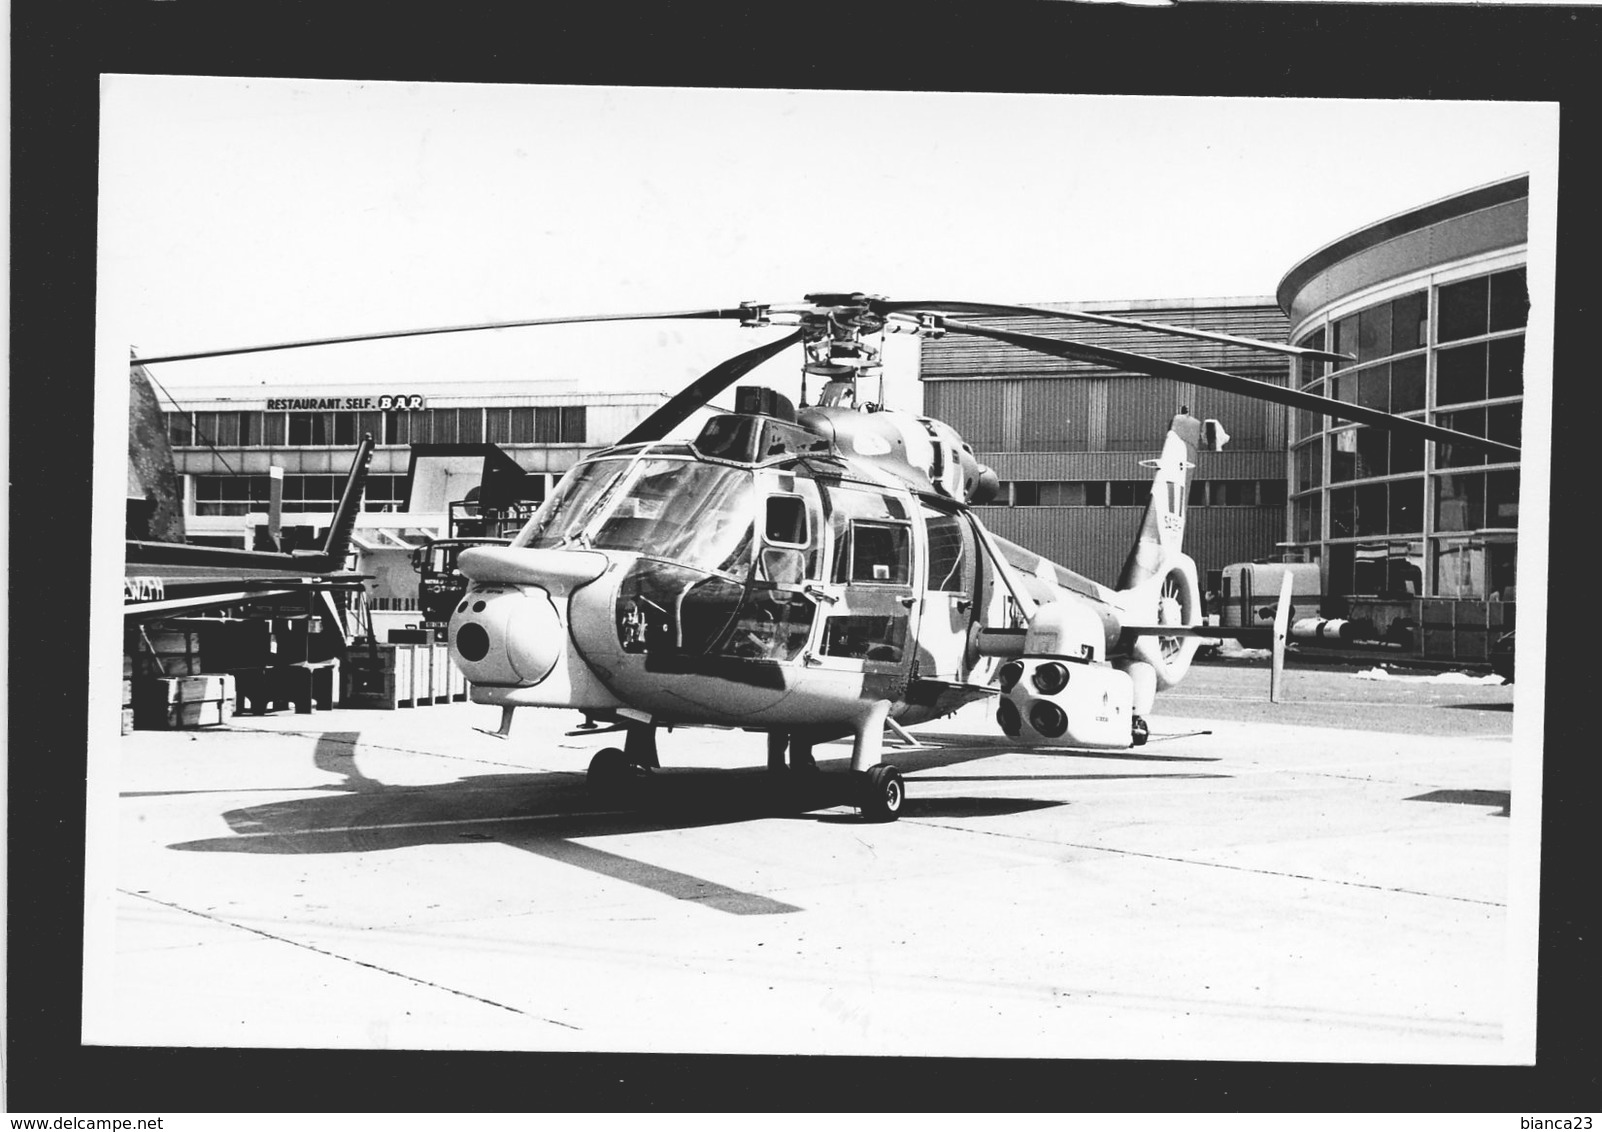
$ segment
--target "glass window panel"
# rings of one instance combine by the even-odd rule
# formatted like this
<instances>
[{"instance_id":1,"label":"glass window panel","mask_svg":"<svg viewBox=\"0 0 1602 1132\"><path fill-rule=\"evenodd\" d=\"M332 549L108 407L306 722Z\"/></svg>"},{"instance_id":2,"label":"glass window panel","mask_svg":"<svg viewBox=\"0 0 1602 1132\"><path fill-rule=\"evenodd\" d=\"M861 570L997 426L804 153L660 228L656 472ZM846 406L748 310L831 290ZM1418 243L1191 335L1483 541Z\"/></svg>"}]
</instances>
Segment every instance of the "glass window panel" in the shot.
<instances>
[{"instance_id":1,"label":"glass window panel","mask_svg":"<svg viewBox=\"0 0 1602 1132\"><path fill-rule=\"evenodd\" d=\"M1478 529L1484 525L1484 505L1485 477L1481 473L1441 475L1436 480L1435 529L1439 531L1466 531Z\"/></svg>"},{"instance_id":2,"label":"glass window panel","mask_svg":"<svg viewBox=\"0 0 1602 1132\"><path fill-rule=\"evenodd\" d=\"M1393 432L1390 436L1390 460L1389 473L1394 474L1424 470L1424 460L1425 442L1422 437Z\"/></svg>"},{"instance_id":3,"label":"glass window panel","mask_svg":"<svg viewBox=\"0 0 1602 1132\"><path fill-rule=\"evenodd\" d=\"M347 446L356 444L357 428L356 414L348 412L333 413L333 444Z\"/></svg>"},{"instance_id":4,"label":"glass window panel","mask_svg":"<svg viewBox=\"0 0 1602 1132\"><path fill-rule=\"evenodd\" d=\"M1333 348L1334 352L1362 357L1359 350L1359 318L1354 315L1340 320L1333 324Z\"/></svg>"},{"instance_id":5,"label":"glass window panel","mask_svg":"<svg viewBox=\"0 0 1602 1132\"><path fill-rule=\"evenodd\" d=\"M1486 477L1485 500L1485 526L1494 528L1515 527L1518 521L1519 470L1489 472Z\"/></svg>"},{"instance_id":6,"label":"glass window panel","mask_svg":"<svg viewBox=\"0 0 1602 1132\"><path fill-rule=\"evenodd\" d=\"M190 446L194 444L194 424L193 419L189 413L170 412L166 414L168 427L169 444L176 446Z\"/></svg>"},{"instance_id":7,"label":"glass window panel","mask_svg":"<svg viewBox=\"0 0 1602 1132\"><path fill-rule=\"evenodd\" d=\"M1366 478L1386 475L1389 471L1389 435L1385 430L1369 427L1359 427L1356 431L1357 458L1354 478Z\"/></svg>"},{"instance_id":8,"label":"glass window panel","mask_svg":"<svg viewBox=\"0 0 1602 1132\"><path fill-rule=\"evenodd\" d=\"M1298 360L1300 383L1304 386L1320 378L1325 371L1326 363L1320 360L1303 358ZM1303 348L1320 350L1324 349L1325 331L1321 328L1316 331L1301 338L1295 345Z\"/></svg>"},{"instance_id":9,"label":"glass window panel","mask_svg":"<svg viewBox=\"0 0 1602 1132\"><path fill-rule=\"evenodd\" d=\"M240 414L236 412L222 412L206 415L211 418L210 441L217 446L237 446L240 442Z\"/></svg>"},{"instance_id":10,"label":"glass window panel","mask_svg":"<svg viewBox=\"0 0 1602 1132\"><path fill-rule=\"evenodd\" d=\"M1387 534L1388 512L1388 485L1382 483L1359 486L1355 490L1356 531L1358 535Z\"/></svg>"},{"instance_id":11,"label":"glass window panel","mask_svg":"<svg viewBox=\"0 0 1602 1132\"><path fill-rule=\"evenodd\" d=\"M264 413L262 443L268 446L282 446L286 443L287 431L287 417L285 413L279 412Z\"/></svg>"},{"instance_id":12,"label":"glass window panel","mask_svg":"<svg viewBox=\"0 0 1602 1132\"><path fill-rule=\"evenodd\" d=\"M1525 338L1521 335L1488 342L1489 361L1488 366L1488 397L1495 398L1522 395Z\"/></svg>"},{"instance_id":13,"label":"glass window panel","mask_svg":"<svg viewBox=\"0 0 1602 1132\"><path fill-rule=\"evenodd\" d=\"M482 409L475 408L469 409L458 409L458 442L466 444L473 443L482 443L484 439L484 414Z\"/></svg>"},{"instance_id":14,"label":"glass window panel","mask_svg":"<svg viewBox=\"0 0 1602 1132\"><path fill-rule=\"evenodd\" d=\"M1390 366L1382 364L1360 373L1358 380L1357 404L1382 411L1388 411L1389 396Z\"/></svg>"},{"instance_id":15,"label":"glass window panel","mask_svg":"<svg viewBox=\"0 0 1602 1132\"><path fill-rule=\"evenodd\" d=\"M1485 343L1442 351L1437 354L1437 405L1450 405L1484 400L1486 395L1486 375L1487 355Z\"/></svg>"},{"instance_id":16,"label":"glass window panel","mask_svg":"<svg viewBox=\"0 0 1602 1132\"><path fill-rule=\"evenodd\" d=\"M1438 294L1439 307L1438 342L1449 342L1486 333L1488 324L1488 277L1480 277L1440 287Z\"/></svg>"},{"instance_id":17,"label":"glass window panel","mask_svg":"<svg viewBox=\"0 0 1602 1132\"><path fill-rule=\"evenodd\" d=\"M1015 505L1022 506L1035 506L1040 504L1040 486L1038 482L1021 481L1013 483L1013 500Z\"/></svg>"},{"instance_id":18,"label":"glass window panel","mask_svg":"<svg viewBox=\"0 0 1602 1132\"><path fill-rule=\"evenodd\" d=\"M1330 453L1330 479L1332 483L1348 481L1357 477L1357 453L1356 430L1349 429L1332 434L1332 441Z\"/></svg>"},{"instance_id":19,"label":"glass window panel","mask_svg":"<svg viewBox=\"0 0 1602 1132\"><path fill-rule=\"evenodd\" d=\"M1481 408L1436 415L1436 422L1446 428L1476 436L1485 436L1485 410ZM1446 442L1437 443L1436 462L1438 467L1461 467L1486 463L1484 451Z\"/></svg>"},{"instance_id":20,"label":"glass window panel","mask_svg":"<svg viewBox=\"0 0 1602 1132\"><path fill-rule=\"evenodd\" d=\"M239 443L244 446L259 446L262 442L263 423L262 419L264 414L259 411L244 411L239 414Z\"/></svg>"},{"instance_id":21,"label":"glass window panel","mask_svg":"<svg viewBox=\"0 0 1602 1132\"><path fill-rule=\"evenodd\" d=\"M1350 537L1356 534L1356 500L1353 488L1342 488L1330 491L1330 537L1334 539Z\"/></svg>"},{"instance_id":22,"label":"glass window panel","mask_svg":"<svg viewBox=\"0 0 1602 1132\"><path fill-rule=\"evenodd\" d=\"M382 443L383 433L383 414L375 411L364 411L356 414L355 439L358 443L365 435L371 435L377 443Z\"/></svg>"},{"instance_id":23,"label":"glass window panel","mask_svg":"<svg viewBox=\"0 0 1602 1132\"><path fill-rule=\"evenodd\" d=\"M1089 481L1084 484L1086 506L1108 506L1107 481Z\"/></svg>"},{"instance_id":24,"label":"glass window panel","mask_svg":"<svg viewBox=\"0 0 1602 1132\"><path fill-rule=\"evenodd\" d=\"M1208 481L1192 480L1188 496L1188 506L1195 506L1206 505L1208 500Z\"/></svg>"},{"instance_id":25,"label":"glass window panel","mask_svg":"<svg viewBox=\"0 0 1602 1132\"><path fill-rule=\"evenodd\" d=\"M1349 403L1356 403L1358 386L1358 373L1348 370L1337 375L1331 382L1332 388L1331 397L1336 400Z\"/></svg>"},{"instance_id":26,"label":"glass window panel","mask_svg":"<svg viewBox=\"0 0 1602 1132\"><path fill-rule=\"evenodd\" d=\"M534 439L538 442L544 444L558 443L560 439L560 409L553 407L542 407L535 410L535 428Z\"/></svg>"},{"instance_id":27,"label":"glass window panel","mask_svg":"<svg viewBox=\"0 0 1602 1132\"><path fill-rule=\"evenodd\" d=\"M1422 478L1393 481L1389 484L1389 533L1421 533L1423 529L1424 482Z\"/></svg>"},{"instance_id":28,"label":"glass window panel","mask_svg":"<svg viewBox=\"0 0 1602 1132\"><path fill-rule=\"evenodd\" d=\"M1489 407L1486 411L1486 437L1514 446L1520 445L1522 404L1514 403ZM1506 462L1506 458L1498 456L1492 462Z\"/></svg>"},{"instance_id":29,"label":"glass window panel","mask_svg":"<svg viewBox=\"0 0 1602 1132\"><path fill-rule=\"evenodd\" d=\"M292 500L297 501L304 497L304 477L299 475L287 475L284 477L283 498L287 502Z\"/></svg>"},{"instance_id":30,"label":"glass window panel","mask_svg":"<svg viewBox=\"0 0 1602 1132\"><path fill-rule=\"evenodd\" d=\"M438 444L453 444L458 442L457 425L457 409L432 409L426 411L429 421L431 442Z\"/></svg>"},{"instance_id":31,"label":"glass window panel","mask_svg":"<svg viewBox=\"0 0 1602 1132\"><path fill-rule=\"evenodd\" d=\"M525 444L536 442L535 428L536 410L531 407L519 407L510 409L510 443Z\"/></svg>"},{"instance_id":32,"label":"glass window panel","mask_svg":"<svg viewBox=\"0 0 1602 1132\"><path fill-rule=\"evenodd\" d=\"M583 406L569 406L560 409L560 443L585 443L587 439L587 408Z\"/></svg>"},{"instance_id":33,"label":"glass window panel","mask_svg":"<svg viewBox=\"0 0 1602 1132\"><path fill-rule=\"evenodd\" d=\"M1425 407L1426 389L1426 359L1423 354L1413 357L1399 360L1391 364L1391 386L1390 411L1399 414L1420 410Z\"/></svg>"},{"instance_id":34,"label":"glass window panel","mask_svg":"<svg viewBox=\"0 0 1602 1132\"><path fill-rule=\"evenodd\" d=\"M1295 540L1303 542L1315 542L1320 540L1322 536L1321 522L1322 502L1322 494L1314 494L1296 501L1294 508L1295 522Z\"/></svg>"},{"instance_id":35,"label":"glass window panel","mask_svg":"<svg viewBox=\"0 0 1602 1132\"><path fill-rule=\"evenodd\" d=\"M1489 330L1494 331L1520 328L1526 326L1529 303L1525 268L1499 273L1490 278L1490 297Z\"/></svg>"},{"instance_id":36,"label":"glass window panel","mask_svg":"<svg viewBox=\"0 0 1602 1132\"><path fill-rule=\"evenodd\" d=\"M1324 414L1305 409L1296 409L1297 434L1298 437L1310 437L1323 429L1325 419ZM1325 396L1325 391L1321 383L1316 383L1305 389L1309 394L1317 396Z\"/></svg>"},{"instance_id":37,"label":"glass window panel","mask_svg":"<svg viewBox=\"0 0 1602 1132\"><path fill-rule=\"evenodd\" d=\"M1418 292L1393 301L1392 340L1392 350L1397 353L1426 346L1428 341L1428 309L1426 292Z\"/></svg>"},{"instance_id":38,"label":"glass window panel","mask_svg":"<svg viewBox=\"0 0 1602 1132\"><path fill-rule=\"evenodd\" d=\"M1110 505L1115 506L1131 506L1144 502L1150 491L1150 484L1142 481L1113 481L1110 485Z\"/></svg>"},{"instance_id":39,"label":"glass window panel","mask_svg":"<svg viewBox=\"0 0 1602 1132\"><path fill-rule=\"evenodd\" d=\"M1392 317L1391 303L1384 303L1360 312L1358 316L1358 361L1363 362L1387 356L1391 353Z\"/></svg>"},{"instance_id":40,"label":"glass window panel","mask_svg":"<svg viewBox=\"0 0 1602 1132\"><path fill-rule=\"evenodd\" d=\"M1059 482L1041 482L1040 487L1040 494L1039 501L1042 506L1061 506L1063 501L1063 485Z\"/></svg>"},{"instance_id":41,"label":"glass window panel","mask_svg":"<svg viewBox=\"0 0 1602 1132\"><path fill-rule=\"evenodd\" d=\"M511 427L511 410L504 408L491 408L485 410L485 438L487 442L501 444L510 443Z\"/></svg>"},{"instance_id":42,"label":"glass window panel","mask_svg":"<svg viewBox=\"0 0 1602 1132\"><path fill-rule=\"evenodd\" d=\"M1298 449L1295 455L1295 479L1297 492L1308 490L1321 485L1322 441L1315 441Z\"/></svg>"}]
</instances>

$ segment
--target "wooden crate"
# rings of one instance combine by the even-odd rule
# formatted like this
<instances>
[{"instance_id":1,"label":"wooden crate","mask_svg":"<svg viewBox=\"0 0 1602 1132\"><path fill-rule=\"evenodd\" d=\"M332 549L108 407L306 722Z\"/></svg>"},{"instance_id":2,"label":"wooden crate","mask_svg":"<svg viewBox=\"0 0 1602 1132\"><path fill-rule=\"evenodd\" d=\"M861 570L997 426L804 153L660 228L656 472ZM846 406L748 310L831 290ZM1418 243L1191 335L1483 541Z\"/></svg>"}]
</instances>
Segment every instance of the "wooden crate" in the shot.
<instances>
[{"instance_id":1,"label":"wooden crate","mask_svg":"<svg viewBox=\"0 0 1602 1132\"><path fill-rule=\"evenodd\" d=\"M372 707L389 710L413 706L413 654L410 646L387 644L358 644L350 652L351 701L354 706Z\"/></svg>"},{"instance_id":2,"label":"wooden crate","mask_svg":"<svg viewBox=\"0 0 1602 1132\"><path fill-rule=\"evenodd\" d=\"M234 714L235 678L227 673L198 676L139 678L132 683L132 725L141 729L168 729L220 725L229 721Z\"/></svg>"},{"instance_id":3,"label":"wooden crate","mask_svg":"<svg viewBox=\"0 0 1602 1132\"><path fill-rule=\"evenodd\" d=\"M429 646L431 650L432 688L432 701L437 704L450 703L452 698L452 677L459 674L455 665L450 661L448 646L442 643L435 643Z\"/></svg>"},{"instance_id":4,"label":"wooden crate","mask_svg":"<svg viewBox=\"0 0 1602 1132\"><path fill-rule=\"evenodd\" d=\"M433 701L433 647L427 644L417 645L396 645L398 650L403 650L410 654L412 679L411 685L413 705L419 707L431 705Z\"/></svg>"}]
</instances>

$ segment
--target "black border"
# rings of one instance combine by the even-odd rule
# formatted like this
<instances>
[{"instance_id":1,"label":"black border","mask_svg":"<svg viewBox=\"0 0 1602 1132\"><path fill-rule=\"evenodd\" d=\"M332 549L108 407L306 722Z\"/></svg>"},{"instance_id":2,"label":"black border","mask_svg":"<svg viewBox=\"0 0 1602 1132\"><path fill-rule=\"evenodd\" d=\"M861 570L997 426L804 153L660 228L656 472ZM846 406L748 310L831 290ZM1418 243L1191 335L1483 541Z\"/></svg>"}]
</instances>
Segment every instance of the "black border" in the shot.
<instances>
[{"instance_id":1,"label":"black border","mask_svg":"<svg viewBox=\"0 0 1602 1132\"><path fill-rule=\"evenodd\" d=\"M675 2L595 6L144 0L88 4L19 0L12 4L12 275L7 1103L10 1112L813 1110L1231 1110L1553 1112L1594 1106L1597 1093L1595 919L1586 818L1594 753L1569 705L1584 701L1588 654L1565 666L1563 650L1582 643L1596 585L1582 582L1588 520L1579 455L1594 445L1595 418L1580 408L1592 369L1579 343L1594 305L1596 180L1587 152L1598 131L1596 112L1602 12L1590 7L1185 3L1166 9L1062 2L773 4ZM439 81L972 90L1275 97L1420 97L1561 101L1563 145L1559 240L1552 611L1575 611L1556 624L1548 690L1539 1048L1536 1068L1129 1062L98 1049L78 1046L81 965L87 567L91 414L83 412L93 363L98 74L111 72ZM870 137L880 123L841 123ZM731 119L731 133L762 128Z\"/></svg>"}]
</instances>

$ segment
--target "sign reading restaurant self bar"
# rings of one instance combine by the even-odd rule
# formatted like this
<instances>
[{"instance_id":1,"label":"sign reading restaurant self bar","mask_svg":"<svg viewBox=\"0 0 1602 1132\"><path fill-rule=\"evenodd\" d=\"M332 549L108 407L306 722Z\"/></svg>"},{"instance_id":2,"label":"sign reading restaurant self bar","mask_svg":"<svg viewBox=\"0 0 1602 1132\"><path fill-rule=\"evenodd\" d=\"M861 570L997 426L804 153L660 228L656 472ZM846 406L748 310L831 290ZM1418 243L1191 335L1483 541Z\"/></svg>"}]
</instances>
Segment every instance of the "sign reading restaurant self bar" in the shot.
<instances>
[{"instance_id":1,"label":"sign reading restaurant self bar","mask_svg":"<svg viewBox=\"0 0 1602 1132\"><path fill-rule=\"evenodd\" d=\"M390 394L378 396L344 396L305 398L284 398L268 399L265 403L265 411L416 411L426 408L425 396L418 394Z\"/></svg>"}]
</instances>

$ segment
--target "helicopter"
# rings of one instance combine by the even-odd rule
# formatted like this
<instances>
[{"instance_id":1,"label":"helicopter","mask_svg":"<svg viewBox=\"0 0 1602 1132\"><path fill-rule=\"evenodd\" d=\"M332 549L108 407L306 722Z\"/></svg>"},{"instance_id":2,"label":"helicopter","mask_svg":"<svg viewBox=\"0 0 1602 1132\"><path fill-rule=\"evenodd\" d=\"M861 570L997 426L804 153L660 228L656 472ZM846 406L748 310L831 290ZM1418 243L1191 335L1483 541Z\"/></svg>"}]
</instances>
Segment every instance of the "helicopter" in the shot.
<instances>
[{"instance_id":1,"label":"helicopter","mask_svg":"<svg viewBox=\"0 0 1602 1132\"><path fill-rule=\"evenodd\" d=\"M972 321L1015 316L1111 324L1337 362L1354 361L1346 354L1116 316L1016 305L937 300L893 301L858 291L805 294L803 301L643 314L583 315L358 335L145 359L142 364L354 341L536 325L654 319L715 319L792 332L723 361L665 402L614 444L577 464L507 546L468 546L456 564L468 583L448 622L450 658L470 682L472 702L501 707L504 738L519 707L579 709L589 725L624 732L624 744L595 754L586 781L599 797L623 798L659 765L659 729L710 725L765 734L769 769L816 770L816 745L850 736L850 797L866 820L894 821L906 803L905 779L885 755L884 737L994 696L1000 732L1034 748L1128 749L1146 742L1155 696L1183 680L1202 637L1219 637L1219 626L1204 627L1196 564L1183 550L1190 471L1223 430L1179 408L1154 460L1150 498L1117 583L1107 587L987 530L972 509L995 497L1000 481L953 428L939 420L865 400L865 379L881 371L883 336L967 334L1080 361L1192 383L1467 447L1517 453L1512 446L1390 413L1193 365ZM799 404L775 388L735 384L766 360L798 344L803 354ZM713 411L689 440L671 436L734 386L733 411ZM808 382L822 385L809 405Z\"/></svg>"}]
</instances>

